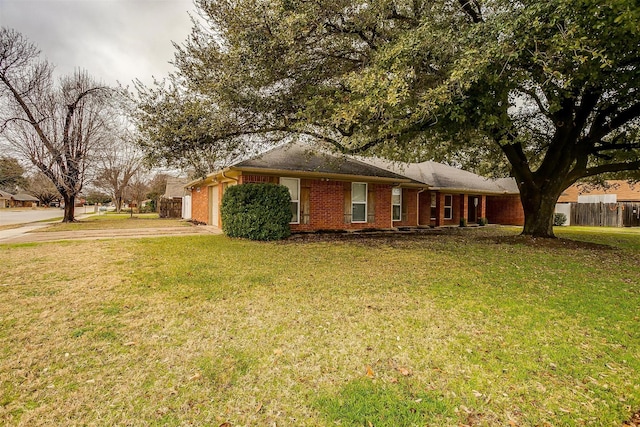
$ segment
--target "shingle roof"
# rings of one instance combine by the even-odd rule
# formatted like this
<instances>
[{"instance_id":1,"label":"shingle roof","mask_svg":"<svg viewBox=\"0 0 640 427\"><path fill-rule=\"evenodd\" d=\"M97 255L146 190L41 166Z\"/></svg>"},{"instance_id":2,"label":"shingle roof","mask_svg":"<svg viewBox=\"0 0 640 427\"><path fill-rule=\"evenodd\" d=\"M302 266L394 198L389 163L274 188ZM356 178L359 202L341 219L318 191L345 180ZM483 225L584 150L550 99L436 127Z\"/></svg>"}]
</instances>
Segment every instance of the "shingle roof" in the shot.
<instances>
[{"instance_id":1,"label":"shingle roof","mask_svg":"<svg viewBox=\"0 0 640 427\"><path fill-rule=\"evenodd\" d=\"M10 199L14 196L13 195L7 192L0 190L0 198L5 199Z\"/></svg>"},{"instance_id":2,"label":"shingle roof","mask_svg":"<svg viewBox=\"0 0 640 427\"><path fill-rule=\"evenodd\" d=\"M300 172L311 172L331 174L373 177L396 179L400 181L407 181L406 177L389 170L346 156L325 152L300 143L292 143L275 148L262 154L235 164L230 167L239 169L246 168L256 168Z\"/></svg>"},{"instance_id":3,"label":"shingle roof","mask_svg":"<svg viewBox=\"0 0 640 427\"><path fill-rule=\"evenodd\" d=\"M432 161L428 161L420 163L398 163L380 159L371 159L367 158L366 161L392 171L403 175L415 181L426 184L431 188L435 190L442 190L466 192L475 192L485 194L518 194L517 186L513 178L506 178L498 180L492 180L464 170Z\"/></svg>"},{"instance_id":4,"label":"shingle roof","mask_svg":"<svg viewBox=\"0 0 640 427\"><path fill-rule=\"evenodd\" d=\"M186 195L185 184L186 186L187 180L183 178L168 177L165 192L163 196L165 198L180 198Z\"/></svg>"},{"instance_id":5,"label":"shingle roof","mask_svg":"<svg viewBox=\"0 0 640 427\"><path fill-rule=\"evenodd\" d=\"M12 198L16 201L33 201L37 202L40 200L28 194L24 193L20 193L15 195Z\"/></svg>"}]
</instances>

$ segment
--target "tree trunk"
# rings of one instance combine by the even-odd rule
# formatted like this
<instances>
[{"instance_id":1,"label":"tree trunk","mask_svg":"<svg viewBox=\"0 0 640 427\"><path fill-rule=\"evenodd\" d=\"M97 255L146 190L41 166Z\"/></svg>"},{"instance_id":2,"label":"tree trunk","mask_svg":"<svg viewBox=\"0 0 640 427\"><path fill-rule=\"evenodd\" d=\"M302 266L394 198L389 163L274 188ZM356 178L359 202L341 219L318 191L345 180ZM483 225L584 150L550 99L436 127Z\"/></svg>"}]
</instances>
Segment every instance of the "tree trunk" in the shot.
<instances>
[{"instance_id":1,"label":"tree trunk","mask_svg":"<svg viewBox=\"0 0 640 427\"><path fill-rule=\"evenodd\" d=\"M64 216L62 222L75 222L75 195L63 195L63 199L65 203L64 212Z\"/></svg>"},{"instance_id":2,"label":"tree trunk","mask_svg":"<svg viewBox=\"0 0 640 427\"><path fill-rule=\"evenodd\" d=\"M524 184L522 184L520 190L521 199L523 207L525 220L522 235L545 238L554 238L553 225L555 206L559 197L563 190L554 190L547 188L541 189L537 187L533 188L529 188Z\"/></svg>"}]
</instances>

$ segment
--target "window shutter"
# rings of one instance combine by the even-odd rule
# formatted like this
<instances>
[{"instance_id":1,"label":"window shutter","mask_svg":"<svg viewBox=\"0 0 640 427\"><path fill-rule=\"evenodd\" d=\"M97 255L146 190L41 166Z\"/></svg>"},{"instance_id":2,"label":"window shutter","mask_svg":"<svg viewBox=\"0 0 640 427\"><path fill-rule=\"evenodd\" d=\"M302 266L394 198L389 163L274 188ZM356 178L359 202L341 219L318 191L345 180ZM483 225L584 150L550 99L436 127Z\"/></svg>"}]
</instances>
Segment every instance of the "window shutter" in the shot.
<instances>
[{"instance_id":1,"label":"window shutter","mask_svg":"<svg viewBox=\"0 0 640 427\"><path fill-rule=\"evenodd\" d=\"M401 218L403 222L406 222L408 218L408 214L407 199L408 198L407 189L402 189L401 208Z\"/></svg>"},{"instance_id":2,"label":"window shutter","mask_svg":"<svg viewBox=\"0 0 640 427\"><path fill-rule=\"evenodd\" d=\"M352 209L351 202L352 204L351 191L351 182L345 182L344 185L344 223L346 224L351 223L352 213Z\"/></svg>"},{"instance_id":3,"label":"window shutter","mask_svg":"<svg viewBox=\"0 0 640 427\"><path fill-rule=\"evenodd\" d=\"M300 216L301 214L300 223L303 224L310 224L310 187L301 187L300 192Z\"/></svg>"},{"instance_id":4,"label":"window shutter","mask_svg":"<svg viewBox=\"0 0 640 427\"><path fill-rule=\"evenodd\" d=\"M367 200L367 223L375 223L375 189L373 184L366 185L368 189Z\"/></svg>"}]
</instances>

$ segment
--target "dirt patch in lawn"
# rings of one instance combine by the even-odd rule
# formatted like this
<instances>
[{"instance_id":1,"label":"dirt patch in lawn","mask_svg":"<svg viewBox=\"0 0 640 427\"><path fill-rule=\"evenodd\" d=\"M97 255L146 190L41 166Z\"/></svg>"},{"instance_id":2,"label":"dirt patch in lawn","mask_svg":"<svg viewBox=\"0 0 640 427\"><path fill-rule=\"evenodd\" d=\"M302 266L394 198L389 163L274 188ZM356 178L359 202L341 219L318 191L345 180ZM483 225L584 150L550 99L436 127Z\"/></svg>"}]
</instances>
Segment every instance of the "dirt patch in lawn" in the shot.
<instances>
[{"instance_id":1,"label":"dirt patch in lawn","mask_svg":"<svg viewBox=\"0 0 640 427\"><path fill-rule=\"evenodd\" d=\"M539 248L576 250L574 249L593 250L616 250L610 245L560 238L538 238L519 235L516 231L499 227L475 227L463 228L453 227L450 228L422 229L407 231L335 232L304 233L294 234L282 243L329 242L359 243L368 246L404 247L408 245L423 244L441 240L445 238L452 238L462 244L467 243L489 243L513 245L521 245Z\"/></svg>"},{"instance_id":2,"label":"dirt patch in lawn","mask_svg":"<svg viewBox=\"0 0 640 427\"><path fill-rule=\"evenodd\" d=\"M625 422L622 427L640 427L640 410L634 414L629 421Z\"/></svg>"},{"instance_id":3,"label":"dirt patch in lawn","mask_svg":"<svg viewBox=\"0 0 640 427\"><path fill-rule=\"evenodd\" d=\"M572 250L576 249L605 251L609 251L617 249L609 245L597 243L574 240L563 238L539 238L528 236L517 235L513 236L500 236L486 237L483 239L500 244L522 245L539 248L558 249L565 249Z\"/></svg>"}]
</instances>

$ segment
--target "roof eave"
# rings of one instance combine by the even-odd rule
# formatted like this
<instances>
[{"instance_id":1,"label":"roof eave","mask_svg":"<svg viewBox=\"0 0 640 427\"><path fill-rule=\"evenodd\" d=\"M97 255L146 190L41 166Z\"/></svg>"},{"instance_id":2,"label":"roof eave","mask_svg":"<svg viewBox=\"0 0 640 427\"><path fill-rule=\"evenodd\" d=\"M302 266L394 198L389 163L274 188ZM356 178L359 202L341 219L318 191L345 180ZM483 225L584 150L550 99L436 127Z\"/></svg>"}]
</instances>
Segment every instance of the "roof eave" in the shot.
<instances>
[{"instance_id":1,"label":"roof eave","mask_svg":"<svg viewBox=\"0 0 640 427\"><path fill-rule=\"evenodd\" d=\"M228 171L233 171L253 173L258 173L272 175L287 176L305 178L303 177L314 178L323 178L344 181L361 181L383 183L412 183L413 181L408 178L399 177L382 177L367 175L333 173L309 171L294 170L253 167L230 167Z\"/></svg>"}]
</instances>

